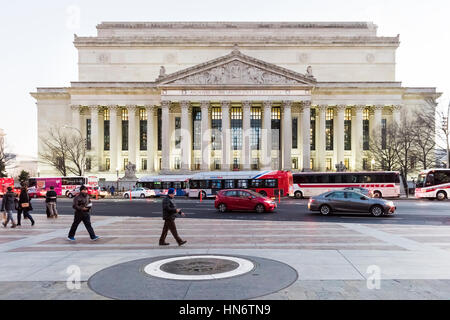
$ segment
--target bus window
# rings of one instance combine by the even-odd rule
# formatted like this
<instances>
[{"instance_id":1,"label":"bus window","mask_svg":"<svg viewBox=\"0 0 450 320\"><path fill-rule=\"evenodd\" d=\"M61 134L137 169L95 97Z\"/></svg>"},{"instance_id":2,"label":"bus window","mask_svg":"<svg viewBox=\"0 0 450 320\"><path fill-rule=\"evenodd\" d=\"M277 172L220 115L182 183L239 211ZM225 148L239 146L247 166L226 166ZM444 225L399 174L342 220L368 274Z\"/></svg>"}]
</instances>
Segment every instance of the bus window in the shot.
<instances>
[{"instance_id":1,"label":"bus window","mask_svg":"<svg viewBox=\"0 0 450 320\"><path fill-rule=\"evenodd\" d=\"M354 183L353 180L355 180L352 174L343 174L342 177L342 183Z\"/></svg>"},{"instance_id":2,"label":"bus window","mask_svg":"<svg viewBox=\"0 0 450 320\"><path fill-rule=\"evenodd\" d=\"M163 189L167 189L171 188L171 182L162 182L162 187Z\"/></svg>"},{"instance_id":3,"label":"bus window","mask_svg":"<svg viewBox=\"0 0 450 320\"><path fill-rule=\"evenodd\" d=\"M154 182L154 189L161 189L161 182L157 181L159 182Z\"/></svg>"},{"instance_id":4,"label":"bus window","mask_svg":"<svg viewBox=\"0 0 450 320\"><path fill-rule=\"evenodd\" d=\"M189 180L189 188L194 189L198 189L198 181L196 180Z\"/></svg>"},{"instance_id":5,"label":"bus window","mask_svg":"<svg viewBox=\"0 0 450 320\"><path fill-rule=\"evenodd\" d=\"M259 188L263 187L263 180L257 179L253 179L255 180L251 180L251 187L254 188Z\"/></svg>"},{"instance_id":6,"label":"bus window","mask_svg":"<svg viewBox=\"0 0 450 320\"><path fill-rule=\"evenodd\" d=\"M343 181L343 175L339 174L338 174L336 175L335 176L335 183L342 183Z\"/></svg>"},{"instance_id":7,"label":"bus window","mask_svg":"<svg viewBox=\"0 0 450 320\"><path fill-rule=\"evenodd\" d=\"M182 188L181 183L182 182L173 182L173 188L177 189L181 189Z\"/></svg>"},{"instance_id":8,"label":"bus window","mask_svg":"<svg viewBox=\"0 0 450 320\"><path fill-rule=\"evenodd\" d=\"M425 186L430 186L435 185L434 180L434 175L431 173L427 175Z\"/></svg>"},{"instance_id":9,"label":"bus window","mask_svg":"<svg viewBox=\"0 0 450 320\"><path fill-rule=\"evenodd\" d=\"M211 184L211 188L214 189L222 189L222 181L220 180L212 180Z\"/></svg>"},{"instance_id":10,"label":"bus window","mask_svg":"<svg viewBox=\"0 0 450 320\"><path fill-rule=\"evenodd\" d=\"M224 180L224 185L225 189L233 189L235 184L234 185L234 180L228 179L229 180Z\"/></svg>"},{"instance_id":11,"label":"bus window","mask_svg":"<svg viewBox=\"0 0 450 320\"><path fill-rule=\"evenodd\" d=\"M265 182L265 186L268 188L277 188L278 184L276 179L266 179Z\"/></svg>"},{"instance_id":12,"label":"bus window","mask_svg":"<svg viewBox=\"0 0 450 320\"><path fill-rule=\"evenodd\" d=\"M439 171L435 171L434 176L434 183L435 185L444 184L450 183L450 172Z\"/></svg>"},{"instance_id":13,"label":"bus window","mask_svg":"<svg viewBox=\"0 0 450 320\"><path fill-rule=\"evenodd\" d=\"M238 188L242 188L244 189L248 188L248 180L238 180L237 182Z\"/></svg>"},{"instance_id":14,"label":"bus window","mask_svg":"<svg viewBox=\"0 0 450 320\"><path fill-rule=\"evenodd\" d=\"M204 189L206 189L210 188L210 180L200 180L199 183L199 188Z\"/></svg>"}]
</instances>

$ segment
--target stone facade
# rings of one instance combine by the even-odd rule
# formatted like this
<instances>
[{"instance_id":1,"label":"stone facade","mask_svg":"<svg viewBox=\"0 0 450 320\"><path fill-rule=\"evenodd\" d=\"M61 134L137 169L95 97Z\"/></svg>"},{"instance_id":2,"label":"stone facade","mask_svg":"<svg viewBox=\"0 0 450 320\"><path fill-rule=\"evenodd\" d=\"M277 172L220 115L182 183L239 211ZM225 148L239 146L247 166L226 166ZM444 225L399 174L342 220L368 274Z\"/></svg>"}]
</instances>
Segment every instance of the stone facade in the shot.
<instances>
[{"instance_id":1,"label":"stone facade","mask_svg":"<svg viewBox=\"0 0 450 320\"><path fill-rule=\"evenodd\" d=\"M32 95L37 99L38 115L38 132L41 137L50 126L58 125L76 129L89 138L89 155L93 160L90 172L106 179L115 179L117 169L123 173L128 162L136 164L138 176L159 171L169 173L203 170L264 169L313 170L331 170L342 161L352 170L362 170L365 156L363 138L368 124L370 131L392 121L400 121L402 115L413 114L417 108L435 108L436 88L405 88L395 78L395 52L399 45L399 37L377 37L377 27L371 23L361 22L335 23L271 23L262 22L196 23L192 22L156 23L109 23L97 25L97 37L75 37L74 43L79 53L79 80L66 88L39 88ZM57 174L49 167L40 163L41 175Z\"/></svg>"}]
</instances>

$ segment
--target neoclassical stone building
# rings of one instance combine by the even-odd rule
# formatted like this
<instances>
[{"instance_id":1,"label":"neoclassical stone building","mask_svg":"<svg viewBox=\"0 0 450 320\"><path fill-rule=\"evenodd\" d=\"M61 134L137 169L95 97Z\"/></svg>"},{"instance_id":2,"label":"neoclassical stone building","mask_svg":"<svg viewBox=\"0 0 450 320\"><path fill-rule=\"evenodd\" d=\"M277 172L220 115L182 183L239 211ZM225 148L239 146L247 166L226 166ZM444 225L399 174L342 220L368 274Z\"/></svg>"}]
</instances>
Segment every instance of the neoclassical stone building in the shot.
<instances>
[{"instance_id":1,"label":"neoclassical stone building","mask_svg":"<svg viewBox=\"0 0 450 320\"><path fill-rule=\"evenodd\" d=\"M376 24L364 22L175 22L171 23L151 22L110 22L97 25L97 37L75 37L74 44L79 54L79 80L64 88L39 88L31 95L37 100L39 137L45 136L49 128L57 125L65 130L77 130L86 138L89 158L86 171L107 179L116 179L117 171L122 172L128 162L136 164L138 176L156 172L171 173L204 170L234 170L275 169L324 171L335 170L335 165L342 161L350 170L364 170L370 161L367 152L370 133L383 130L388 123L401 120L401 116L412 116L420 109L433 109L439 95L434 88L406 88L395 78L396 52L400 37L378 37ZM39 163L40 175L56 175L55 171L45 163ZM39 152L44 147L39 141Z\"/></svg>"}]
</instances>

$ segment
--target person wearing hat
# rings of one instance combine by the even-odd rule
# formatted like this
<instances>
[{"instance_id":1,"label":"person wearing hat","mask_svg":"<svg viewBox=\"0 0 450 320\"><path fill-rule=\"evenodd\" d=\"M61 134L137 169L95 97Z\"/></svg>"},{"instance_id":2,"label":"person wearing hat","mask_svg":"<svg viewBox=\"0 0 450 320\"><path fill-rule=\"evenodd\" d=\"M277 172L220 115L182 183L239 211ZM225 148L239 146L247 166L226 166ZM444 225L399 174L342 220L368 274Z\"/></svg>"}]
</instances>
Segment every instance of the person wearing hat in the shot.
<instances>
[{"instance_id":1,"label":"person wearing hat","mask_svg":"<svg viewBox=\"0 0 450 320\"><path fill-rule=\"evenodd\" d=\"M74 198L73 203L73 208L75 211L74 221L71 228L67 239L70 241L75 241L75 234L79 224L83 222L90 236L91 240L95 241L99 239L100 237L96 235L91 225L90 216L89 212L92 206L89 196L87 192L87 188L84 186L80 186L80 193Z\"/></svg>"},{"instance_id":2,"label":"person wearing hat","mask_svg":"<svg viewBox=\"0 0 450 320\"><path fill-rule=\"evenodd\" d=\"M10 220L12 223L11 229L16 227L16 223L14 221L13 216L13 212L16 208L16 195L13 191L12 187L8 187L7 189L7 193L4 194L2 201L1 209L0 211L2 212L6 212L7 218L6 216L6 221L2 223L5 229Z\"/></svg>"},{"instance_id":3,"label":"person wearing hat","mask_svg":"<svg viewBox=\"0 0 450 320\"><path fill-rule=\"evenodd\" d=\"M175 223L176 215L179 214L183 217L186 215L179 209L177 209L173 199L175 195L175 189L171 187L168 191L168 195L164 198L162 203L163 209L163 220L165 221L161 237L159 241L159 246L165 246L170 244L165 242L166 237L169 229L179 246L184 245L187 241L182 240L179 236L176 227Z\"/></svg>"}]
</instances>

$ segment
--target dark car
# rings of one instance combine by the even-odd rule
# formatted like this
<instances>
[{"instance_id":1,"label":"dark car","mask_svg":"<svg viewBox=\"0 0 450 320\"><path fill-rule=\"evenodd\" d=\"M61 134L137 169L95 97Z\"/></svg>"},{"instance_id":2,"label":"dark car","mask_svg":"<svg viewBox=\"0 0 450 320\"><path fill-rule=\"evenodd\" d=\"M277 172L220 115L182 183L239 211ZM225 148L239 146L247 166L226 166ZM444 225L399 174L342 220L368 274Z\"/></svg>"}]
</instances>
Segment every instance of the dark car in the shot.
<instances>
[{"instance_id":1,"label":"dark car","mask_svg":"<svg viewBox=\"0 0 450 320\"><path fill-rule=\"evenodd\" d=\"M372 197L372 192L368 189L360 187L347 187L342 190L345 190L358 192L365 195L369 197Z\"/></svg>"},{"instance_id":2,"label":"dark car","mask_svg":"<svg viewBox=\"0 0 450 320\"><path fill-rule=\"evenodd\" d=\"M216 196L215 202L215 206L219 211L223 213L227 211L236 210L255 211L259 213L268 212L274 211L277 207L276 203L272 199L265 197L260 194L250 190L234 189L228 190L221 190Z\"/></svg>"},{"instance_id":3,"label":"dark car","mask_svg":"<svg viewBox=\"0 0 450 320\"><path fill-rule=\"evenodd\" d=\"M308 209L312 211L318 211L323 215L329 215L333 212L338 211L344 212L365 213L369 213L374 216L379 217L385 214L393 214L397 208L392 201L381 199L370 198L357 192L351 191L341 191L330 191L317 196L311 197L308 204Z\"/></svg>"}]
</instances>

